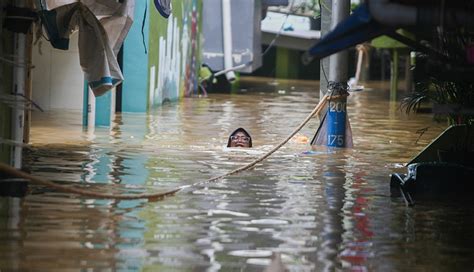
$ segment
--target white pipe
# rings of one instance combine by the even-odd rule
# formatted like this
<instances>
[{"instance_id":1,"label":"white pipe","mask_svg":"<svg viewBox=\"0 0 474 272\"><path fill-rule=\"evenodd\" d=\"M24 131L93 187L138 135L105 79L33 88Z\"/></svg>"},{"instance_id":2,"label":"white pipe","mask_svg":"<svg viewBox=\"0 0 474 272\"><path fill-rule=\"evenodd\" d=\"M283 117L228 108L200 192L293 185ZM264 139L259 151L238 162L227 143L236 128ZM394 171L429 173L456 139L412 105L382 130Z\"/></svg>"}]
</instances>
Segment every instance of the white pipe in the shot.
<instances>
[{"instance_id":1,"label":"white pipe","mask_svg":"<svg viewBox=\"0 0 474 272\"><path fill-rule=\"evenodd\" d=\"M155 66L151 66L149 74L150 74L149 83L149 94L148 109L152 109L154 101L155 100L154 97L156 85L156 68ZM161 46L160 48L162 48ZM161 61L161 58L160 59Z\"/></svg>"},{"instance_id":2,"label":"white pipe","mask_svg":"<svg viewBox=\"0 0 474 272\"><path fill-rule=\"evenodd\" d=\"M362 66L364 51L361 49L359 49L358 52L358 57L356 70L355 79L355 83L353 84L357 85L359 81L360 77L361 69L362 71Z\"/></svg>"},{"instance_id":3,"label":"white pipe","mask_svg":"<svg viewBox=\"0 0 474 272\"><path fill-rule=\"evenodd\" d=\"M368 4L371 15L372 14L376 21L385 25L394 26L411 26L417 24L417 7L400 4L392 2L389 0L370 0Z\"/></svg>"},{"instance_id":4,"label":"white pipe","mask_svg":"<svg viewBox=\"0 0 474 272\"><path fill-rule=\"evenodd\" d=\"M12 115L12 141L24 143L24 130L25 112L23 108L14 108ZM17 94L24 95L25 93L26 66L15 66L13 73L13 94ZM16 62L25 63L26 43L26 35L22 33L16 33L14 36L14 53L17 58ZM22 146L15 145L13 147L13 151L11 155L11 165L19 170L22 166ZM15 101L17 105L21 103L21 96L16 95ZM18 6L23 8L24 2L22 1L18 1Z\"/></svg>"},{"instance_id":5,"label":"white pipe","mask_svg":"<svg viewBox=\"0 0 474 272\"><path fill-rule=\"evenodd\" d=\"M226 75L228 81L231 82L235 80L235 73L230 69L233 67L232 52L233 51L232 44L231 10L231 0L222 0L222 23L224 55L224 70L229 70Z\"/></svg>"},{"instance_id":6,"label":"white pipe","mask_svg":"<svg viewBox=\"0 0 474 272\"><path fill-rule=\"evenodd\" d=\"M216 77L222 74L227 73L233 71L242 69L251 64L247 63L248 64L243 63L245 64L237 65L239 66L232 67L228 69L223 70L215 73L214 76L216 76Z\"/></svg>"},{"instance_id":7,"label":"white pipe","mask_svg":"<svg viewBox=\"0 0 474 272\"><path fill-rule=\"evenodd\" d=\"M95 126L96 106L96 98L90 87L88 87L88 130L93 131L94 131Z\"/></svg>"}]
</instances>

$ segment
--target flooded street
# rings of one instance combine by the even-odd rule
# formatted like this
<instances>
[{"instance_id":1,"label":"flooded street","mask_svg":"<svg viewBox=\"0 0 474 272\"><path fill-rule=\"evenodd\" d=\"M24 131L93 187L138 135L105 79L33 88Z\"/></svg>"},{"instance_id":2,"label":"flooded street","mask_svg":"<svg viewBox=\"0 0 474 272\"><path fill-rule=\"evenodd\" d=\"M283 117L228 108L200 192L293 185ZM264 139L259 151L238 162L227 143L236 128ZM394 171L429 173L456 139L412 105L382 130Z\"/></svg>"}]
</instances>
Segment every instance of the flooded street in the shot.
<instances>
[{"instance_id":1,"label":"flooded street","mask_svg":"<svg viewBox=\"0 0 474 272\"><path fill-rule=\"evenodd\" d=\"M351 93L348 99L348 111L354 137L354 148L328 150L324 146L312 151L305 139L311 140L319 124L316 117L297 135L299 140L291 141L255 168L213 183L190 187L161 201L149 202L142 200L125 201L88 199L33 186L31 194L21 200L4 201L0 209L0 271L263 271L270 262L273 252L280 253L287 270L295 271L472 271L474 267L474 206L460 203L436 203L418 202L414 208L407 208L402 198L390 198L390 173L406 173L404 165L443 130L446 125L435 123L431 114L405 115L399 108L399 102L389 102L388 85L375 84L363 92ZM64 112L34 113L31 135L31 147L25 153L25 167L34 175L72 186L81 183L81 188L110 193L163 191L209 179L249 163L271 149L290 134L313 109L318 101L319 89L317 82L270 82L259 79L242 81L240 90L227 94L212 94L207 98L186 98L179 102L166 104L146 114L119 113L112 128L98 128L94 131L83 131L81 112ZM226 149L228 135L237 127L243 127L251 133L254 148L248 150ZM428 127L422 136L416 131Z\"/></svg>"}]
</instances>

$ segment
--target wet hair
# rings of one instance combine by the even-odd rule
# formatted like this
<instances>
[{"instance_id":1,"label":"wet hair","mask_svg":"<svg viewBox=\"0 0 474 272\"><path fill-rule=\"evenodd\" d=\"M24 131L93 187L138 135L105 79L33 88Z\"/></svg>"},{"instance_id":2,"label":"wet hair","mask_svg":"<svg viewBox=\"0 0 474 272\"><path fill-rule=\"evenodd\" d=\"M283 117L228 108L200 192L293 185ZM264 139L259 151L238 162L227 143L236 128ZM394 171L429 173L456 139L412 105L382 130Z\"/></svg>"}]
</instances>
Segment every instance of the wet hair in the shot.
<instances>
[{"instance_id":1,"label":"wet hair","mask_svg":"<svg viewBox=\"0 0 474 272\"><path fill-rule=\"evenodd\" d=\"M252 139L249 133L244 129L240 127L238 128L231 133L228 139L228 142L227 147L230 147L231 145L231 137L238 133L238 132L242 132L248 137L249 137L250 141L249 139L249 147L252 147Z\"/></svg>"}]
</instances>

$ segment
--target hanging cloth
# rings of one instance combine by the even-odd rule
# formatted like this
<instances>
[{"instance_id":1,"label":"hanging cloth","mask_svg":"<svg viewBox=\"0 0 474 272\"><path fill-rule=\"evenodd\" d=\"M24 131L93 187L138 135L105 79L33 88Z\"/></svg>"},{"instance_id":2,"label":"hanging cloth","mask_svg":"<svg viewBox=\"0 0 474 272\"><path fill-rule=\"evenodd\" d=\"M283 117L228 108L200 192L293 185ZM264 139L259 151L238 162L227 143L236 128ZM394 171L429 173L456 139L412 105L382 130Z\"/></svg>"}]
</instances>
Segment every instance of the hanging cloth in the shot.
<instances>
[{"instance_id":1,"label":"hanging cloth","mask_svg":"<svg viewBox=\"0 0 474 272\"><path fill-rule=\"evenodd\" d=\"M67 50L69 45L69 37L74 31L78 30L79 34L79 46L80 63L86 79L95 95L100 96L124 80L116 56L133 22L134 0L124 0L123 3L118 3L112 0L83 0L79 2L71 0L42 0L42 6L44 10L40 12L42 20L47 32L53 47L60 49Z\"/></svg>"}]
</instances>

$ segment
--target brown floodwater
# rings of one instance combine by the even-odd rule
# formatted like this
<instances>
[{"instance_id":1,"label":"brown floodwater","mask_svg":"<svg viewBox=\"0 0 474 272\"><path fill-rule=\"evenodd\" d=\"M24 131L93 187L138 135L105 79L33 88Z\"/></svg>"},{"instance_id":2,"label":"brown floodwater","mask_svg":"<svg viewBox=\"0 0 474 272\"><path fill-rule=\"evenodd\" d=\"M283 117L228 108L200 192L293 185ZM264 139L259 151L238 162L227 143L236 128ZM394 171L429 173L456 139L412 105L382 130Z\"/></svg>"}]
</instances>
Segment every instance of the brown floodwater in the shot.
<instances>
[{"instance_id":1,"label":"brown floodwater","mask_svg":"<svg viewBox=\"0 0 474 272\"><path fill-rule=\"evenodd\" d=\"M253 169L224 179L218 182L189 187L173 196L157 202L90 199L33 186L30 194L23 199L0 199L0 271L263 271L270 262L272 253L280 253L283 264L291 271L470 271L474 268L474 206L454 202L419 202L413 207L407 207L402 199L390 197L389 183L391 172L406 172L404 165L447 126L434 122L431 114L407 115L400 111L398 102L389 102L388 84L368 84L365 91L352 93L348 100L348 112L353 131L354 149L328 149L323 146L312 151L305 139L311 139L320 122L315 118L289 143ZM294 130L318 103L318 82L245 79L237 92L212 94L205 98L186 98L179 102L166 104L145 114L119 113L111 128L81 129L81 112L59 111L34 114L31 132L31 145L25 152L25 167L36 176L93 191L113 193L160 191L204 181L246 164L271 149ZM252 134L254 147L249 150L229 149L225 147L229 133L238 127L244 127ZM428 127L424 135L418 132Z\"/></svg>"}]
</instances>

